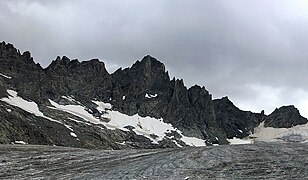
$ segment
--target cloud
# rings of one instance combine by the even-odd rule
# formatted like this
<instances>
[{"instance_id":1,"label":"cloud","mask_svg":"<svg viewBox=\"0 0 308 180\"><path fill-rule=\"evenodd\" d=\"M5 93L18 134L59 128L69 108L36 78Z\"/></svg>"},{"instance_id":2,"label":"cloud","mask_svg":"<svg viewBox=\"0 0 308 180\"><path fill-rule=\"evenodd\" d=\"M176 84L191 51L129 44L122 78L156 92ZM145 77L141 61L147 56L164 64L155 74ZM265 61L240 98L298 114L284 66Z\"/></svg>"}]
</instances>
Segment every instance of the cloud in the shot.
<instances>
[{"instance_id":1,"label":"cloud","mask_svg":"<svg viewBox=\"0 0 308 180\"><path fill-rule=\"evenodd\" d=\"M195 84L205 85L216 98L226 95L242 108L257 111L264 109L269 112L282 105L293 104L300 107L302 114L307 114L308 88L307 68L308 46L308 3L303 0L296 0L292 1L282 0L267 1L263 0L247 1L221 1L199 0L190 1L178 0L160 0L150 1L134 0L130 1L122 0L103 1L95 0L51 0L42 1L36 0L5 0L0 2L0 35L5 41L10 42L23 51L30 50L36 61L46 66L58 55L64 55L82 60L98 58L104 61L111 72L120 66L126 67L149 53L165 63L171 75L183 79L188 86Z\"/></svg>"}]
</instances>

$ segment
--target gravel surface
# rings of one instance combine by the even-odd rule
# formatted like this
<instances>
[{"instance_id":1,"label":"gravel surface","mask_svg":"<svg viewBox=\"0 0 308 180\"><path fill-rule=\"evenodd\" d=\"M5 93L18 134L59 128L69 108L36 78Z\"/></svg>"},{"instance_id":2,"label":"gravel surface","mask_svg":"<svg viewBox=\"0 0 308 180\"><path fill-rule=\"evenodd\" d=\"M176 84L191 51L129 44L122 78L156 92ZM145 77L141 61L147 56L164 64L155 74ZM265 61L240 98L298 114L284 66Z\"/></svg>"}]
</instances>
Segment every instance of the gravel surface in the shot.
<instances>
[{"instance_id":1,"label":"gravel surface","mask_svg":"<svg viewBox=\"0 0 308 180\"><path fill-rule=\"evenodd\" d=\"M115 151L93 150L60 147L25 145L0 145L0 179L107 179L169 179L174 179L178 180L185 179L285 179L308 179L308 143L257 143L249 145L242 145L188 148L150 150L125 150Z\"/></svg>"}]
</instances>

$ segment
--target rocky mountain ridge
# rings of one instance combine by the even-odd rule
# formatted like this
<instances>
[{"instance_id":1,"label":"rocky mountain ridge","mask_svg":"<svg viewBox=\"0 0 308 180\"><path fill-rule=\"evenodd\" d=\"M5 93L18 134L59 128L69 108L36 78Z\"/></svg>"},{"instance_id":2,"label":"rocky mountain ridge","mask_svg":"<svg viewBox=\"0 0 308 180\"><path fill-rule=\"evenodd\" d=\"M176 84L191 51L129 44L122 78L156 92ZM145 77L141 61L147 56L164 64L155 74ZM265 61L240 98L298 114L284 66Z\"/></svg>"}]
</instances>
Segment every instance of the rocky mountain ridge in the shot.
<instances>
[{"instance_id":1,"label":"rocky mountain ridge","mask_svg":"<svg viewBox=\"0 0 308 180\"><path fill-rule=\"evenodd\" d=\"M253 129L263 122L270 127L288 127L290 123L294 126L307 123L307 119L302 117L294 106L289 108L287 114L283 108L281 113L275 111L267 117L264 112L256 113L240 110L227 98L213 100L211 94L203 87L196 85L188 88L184 85L183 80L171 79L163 63L148 55L128 68L121 68L111 74L105 69L105 64L97 59L86 61L71 60L67 57L57 57L47 68L43 68L34 62L29 52L20 53L13 45L2 42L0 46L0 133L0 143L10 143L20 140L32 144L42 144L92 148L114 149L133 148L159 148L183 146L188 145L184 137L193 137L203 140L207 145L216 144L229 144L228 140L234 137L241 138L246 137L253 132ZM140 124L146 116L171 126L164 134L159 139L156 134L145 135L152 125L144 129ZM128 125L124 128L117 128L113 129L106 127L112 122L111 114L116 112L123 119L134 117L138 118L139 127ZM17 99L25 104L29 103L37 107L36 111L30 110L25 112L26 107L22 107L17 103ZM103 102L107 108L99 108L99 102ZM81 108L79 112L69 108ZM18 92L16 96L12 95L14 91Z\"/></svg>"}]
</instances>

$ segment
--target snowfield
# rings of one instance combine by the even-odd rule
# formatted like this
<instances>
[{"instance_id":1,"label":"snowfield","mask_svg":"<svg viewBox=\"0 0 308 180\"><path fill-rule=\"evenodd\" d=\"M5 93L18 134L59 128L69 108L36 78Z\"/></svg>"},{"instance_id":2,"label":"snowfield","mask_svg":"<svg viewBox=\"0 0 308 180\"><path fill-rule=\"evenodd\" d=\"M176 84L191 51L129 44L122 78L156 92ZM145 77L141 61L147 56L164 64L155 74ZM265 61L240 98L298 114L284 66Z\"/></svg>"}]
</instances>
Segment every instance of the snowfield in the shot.
<instances>
[{"instance_id":1,"label":"snowfield","mask_svg":"<svg viewBox=\"0 0 308 180\"><path fill-rule=\"evenodd\" d=\"M255 139L257 141L275 142L280 141L284 141L288 140L288 137L297 135L301 139L297 141L308 142L308 122L307 124L294 126L290 128L280 128L264 127L264 123L262 123L254 130L254 134L251 134L250 137ZM291 138L290 141L292 141Z\"/></svg>"},{"instance_id":2,"label":"snowfield","mask_svg":"<svg viewBox=\"0 0 308 180\"><path fill-rule=\"evenodd\" d=\"M16 91L12 90L7 90L7 92L9 96L8 98L4 98L0 99L0 100L9 104L20 108L23 109L23 110L35 115L36 116L44 118L54 122L62 124L64 126L71 131L73 131L74 130L67 125L59 121L46 116L40 111L38 106L35 102L29 101L26 100L18 96ZM7 109L8 113L9 112L13 111L11 109Z\"/></svg>"},{"instance_id":3,"label":"snowfield","mask_svg":"<svg viewBox=\"0 0 308 180\"><path fill-rule=\"evenodd\" d=\"M9 95L9 97L7 98L2 98L1 101L3 101L14 106L16 106L24 110L37 116L43 117L45 118L49 118L45 116L44 115L39 109L38 106L35 102L32 102L25 100L22 98L18 96L17 97L17 92L12 90L7 90L7 92Z\"/></svg>"},{"instance_id":4,"label":"snowfield","mask_svg":"<svg viewBox=\"0 0 308 180\"><path fill-rule=\"evenodd\" d=\"M242 139L234 137L233 139L228 139L228 141L229 141L231 145L244 144L252 144L254 141L250 139Z\"/></svg>"},{"instance_id":5,"label":"snowfield","mask_svg":"<svg viewBox=\"0 0 308 180\"><path fill-rule=\"evenodd\" d=\"M107 128L112 130L119 129L126 131L130 131L126 127L130 126L134 128L133 130L136 134L141 135L146 137L156 144L160 141L166 138L166 133L173 131L175 131L182 136L181 140L185 143L190 146L205 146L205 140L193 137L188 137L183 135L182 132L172 126L171 124L163 122L163 119L157 119L150 117L142 117L136 114L132 116L129 116L116 111L111 110L112 106L110 103L106 103L98 101L91 101L98 106L97 110L103 114L102 118L105 118L109 120L109 122L102 121L94 116L86 110L86 107L79 105L61 105L51 100L49 100L53 107L50 107L70 113L81 118L90 123L95 124L102 124ZM180 147L180 144L175 143Z\"/></svg>"}]
</instances>

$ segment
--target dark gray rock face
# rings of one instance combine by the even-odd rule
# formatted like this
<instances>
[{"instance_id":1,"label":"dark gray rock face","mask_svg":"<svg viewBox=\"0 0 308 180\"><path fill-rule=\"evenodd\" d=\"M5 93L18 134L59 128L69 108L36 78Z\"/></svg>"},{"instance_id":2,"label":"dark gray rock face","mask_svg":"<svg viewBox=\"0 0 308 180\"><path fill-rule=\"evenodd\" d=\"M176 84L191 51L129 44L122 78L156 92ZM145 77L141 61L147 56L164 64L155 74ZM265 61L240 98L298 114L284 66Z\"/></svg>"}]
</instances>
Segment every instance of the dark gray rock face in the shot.
<instances>
[{"instance_id":1,"label":"dark gray rock face","mask_svg":"<svg viewBox=\"0 0 308 180\"><path fill-rule=\"evenodd\" d=\"M149 56L145 56L141 62L137 61L131 68L127 68L123 70L119 69L112 74L112 78L115 85L112 98L112 103L117 110L121 111L126 114L132 115L137 113L142 116L146 116L149 115L153 117L159 118L166 114L168 102L172 94L172 85L169 77L168 72L165 72L165 66L160 62ZM147 99L146 94L151 95L157 94L156 97L148 98Z\"/></svg>"},{"instance_id":2,"label":"dark gray rock face","mask_svg":"<svg viewBox=\"0 0 308 180\"><path fill-rule=\"evenodd\" d=\"M64 56L62 59L59 57L50 64L44 71L44 75L41 87L44 96L54 99L61 95L72 95L79 99L85 99L90 100L94 98L98 98L106 101L108 96L110 96L110 92L112 85L111 77L105 68L104 63L97 60L98 59L93 59L89 61L80 62L77 60L71 60Z\"/></svg>"},{"instance_id":3,"label":"dark gray rock face","mask_svg":"<svg viewBox=\"0 0 308 180\"><path fill-rule=\"evenodd\" d=\"M241 138L248 136L253 130L256 127L263 121L266 116L264 114L264 110L260 113L253 113L249 111L243 111L236 107L228 98L229 97L222 97L224 98L213 100L213 102L215 111L216 119L219 125L224 131L226 134L228 138L236 137Z\"/></svg>"},{"instance_id":4,"label":"dark gray rock face","mask_svg":"<svg viewBox=\"0 0 308 180\"><path fill-rule=\"evenodd\" d=\"M289 106L284 106L278 109L276 108L266 119L264 123L264 127L285 128L289 128L297 125L306 124L308 121L307 119L301 116L297 108L296 108L293 105Z\"/></svg>"},{"instance_id":5,"label":"dark gray rock face","mask_svg":"<svg viewBox=\"0 0 308 180\"><path fill-rule=\"evenodd\" d=\"M1 67L2 73L10 75L12 77L18 78L24 75L24 79L27 80L31 75L36 74L42 70L41 66L39 64L35 64L32 57L31 56L30 52L27 51L22 54L11 44L6 44L5 42L1 42L3 43L0 43L0 57Z\"/></svg>"},{"instance_id":6,"label":"dark gray rock face","mask_svg":"<svg viewBox=\"0 0 308 180\"><path fill-rule=\"evenodd\" d=\"M22 54L11 44L7 44L3 41L0 45L0 61L1 65L0 69L2 73L11 77L10 81L2 77L2 82L3 86L7 88L8 86L13 87L19 91L22 94L26 96L30 96L34 99L37 99L36 94L38 87L42 71L43 71L42 67L38 64L35 64L31 56L30 52L27 51Z\"/></svg>"}]
</instances>

